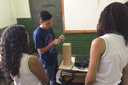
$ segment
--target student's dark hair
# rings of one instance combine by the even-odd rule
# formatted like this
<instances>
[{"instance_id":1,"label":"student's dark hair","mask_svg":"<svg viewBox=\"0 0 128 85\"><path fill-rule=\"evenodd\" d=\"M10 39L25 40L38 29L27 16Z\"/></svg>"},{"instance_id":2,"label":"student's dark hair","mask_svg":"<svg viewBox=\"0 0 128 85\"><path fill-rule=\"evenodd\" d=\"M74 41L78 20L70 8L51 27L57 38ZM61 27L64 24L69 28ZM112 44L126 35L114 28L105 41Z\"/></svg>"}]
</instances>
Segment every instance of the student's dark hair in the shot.
<instances>
[{"instance_id":1,"label":"student's dark hair","mask_svg":"<svg viewBox=\"0 0 128 85\"><path fill-rule=\"evenodd\" d=\"M4 72L5 76L8 76L10 74L13 76L18 75L16 76L20 77L19 71L20 63L22 57L22 53L25 53L32 54L32 47L31 47L28 39L28 37L29 39L28 34L25 27L22 25L12 25L14 26L10 26L4 30L3 34L2 34L0 46L1 50L0 48L1 60L0 67L3 72Z\"/></svg>"},{"instance_id":2,"label":"student's dark hair","mask_svg":"<svg viewBox=\"0 0 128 85\"><path fill-rule=\"evenodd\" d=\"M101 36L107 33L117 32L122 34L124 38L126 46L128 43L128 11L127 13L128 9L126 6L126 5L123 4L118 2L114 2L114 3L109 4L101 13L97 27L97 32L98 36Z\"/></svg>"},{"instance_id":3,"label":"student's dark hair","mask_svg":"<svg viewBox=\"0 0 128 85\"><path fill-rule=\"evenodd\" d=\"M128 1L124 3L128 8Z\"/></svg>"},{"instance_id":4,"label":"student's dark hair","mask_svg":"<svg viewBox=\"0 0 128 85\"><path fill-rule=\"evenodd\" d=\"M39 20L41 20L43 22L52 18L52 16L48 11L44 10L40 12L39 15Z\"/></svg>"}]
</instances>

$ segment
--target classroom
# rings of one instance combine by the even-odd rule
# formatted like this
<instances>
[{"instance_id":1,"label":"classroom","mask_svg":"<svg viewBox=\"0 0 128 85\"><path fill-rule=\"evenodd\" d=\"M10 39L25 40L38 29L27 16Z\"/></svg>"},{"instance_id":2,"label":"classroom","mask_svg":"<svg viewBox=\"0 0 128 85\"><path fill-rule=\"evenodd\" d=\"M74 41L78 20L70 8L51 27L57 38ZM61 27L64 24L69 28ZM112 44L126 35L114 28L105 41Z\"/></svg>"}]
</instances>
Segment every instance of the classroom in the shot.
<instances>
[{"instance_id":1,"label":"classroom","mask_svg":"<svg viewBox=\"0 0 128 85\"><path fill-rule=\"evenodd\" d=\"M0 17L2 21L0 21L1 22L0 25L0 35L4 29L8 26L14 24L21 24L25 26L26 27L30 37L30 42L33 47L34 47L34 43L32 37L33 32L36 28L38 26L34 26L31 16L32 16L31 13L30 7L29 5L31 0L16 0L12 1L4 0L6 1L1 1L1 3L4 3L1 6L1 11L3 11L5 12L1 12L1 16L3 16L8 17L4 19L4 17ZM97 34L95 33L76 33L74 34L65 34L66 39L67 40L63 41L68 43L68 42L72 43L72 54L78 54L89 55L90 44L93 39L97 37ZM61 21L57 21L56 23L55 21L55 24L60 23L61 25L61 26L57 26L52 30L55 32L56 36L60 36L58 35L63 34L62 25L62 22ZM62 15L61 10L61 0L55 2L52 4L59 4L58 7L59 8L55 10L61 12L59 13L60 15L61 13L60 18L62 21L61 17ZM60 44L56 46L57 52L60 54L62 54L62 44L64 43L60 43ZM46 8L50 10L54 10L56 9ZM4 4L8 4L7 6L3 5ZM14 4L15 2L15 5L10 5L13 4ZM46 3L46 6L48 3L50 2ZM5 8L7 8L6 11L5 10ZM39 21L35 22L38 23L38 22ZM36 50L33 51L36 52ZM35 1L37 0L33 0ZM37 14L36 16L38 16ZM10 7L11 6L13 7Z\"/></svg>"},{"instance_id":2,"label":"classroom","mask_svg":"<svg viewBox=\"0 0 128 85\"><path fill-rule=\"evenodd\" d=\"M113 2L115 2L115 0L90 0L91 1L83 0L74 0L0 0L0 38L3 32L8 26L17 24L20 25L24 25L27 29L27 31L29 35L30 43L33 48L33 53L37 53L38 54L37 50L35 49L35 45L33 39L33 33L34 31L39 25L38 15L40 11L45 10L49 11L52 15L53 16L52 29L56 36L57 37L62 34L65 36L65 40L60 42L60 44L56 45L55 46L56 49L58 54L63 55L63 44L66 43L71 43L71 54L74 55L90 55L90 48L92 40L95 40L93 39L97 38L97 33L96 29L98 21L98 19L102 10L104 9L104 7ZM124 3L128 0L116 0L118 2ZM81 20L82 16L84 18ZM86 10L83 12L81 11ZM73 14L75 15L70 15ZM76 4L77 2L77 6ZM72 3L72 7L71 5Z\"/></svg>"}]
</instances>

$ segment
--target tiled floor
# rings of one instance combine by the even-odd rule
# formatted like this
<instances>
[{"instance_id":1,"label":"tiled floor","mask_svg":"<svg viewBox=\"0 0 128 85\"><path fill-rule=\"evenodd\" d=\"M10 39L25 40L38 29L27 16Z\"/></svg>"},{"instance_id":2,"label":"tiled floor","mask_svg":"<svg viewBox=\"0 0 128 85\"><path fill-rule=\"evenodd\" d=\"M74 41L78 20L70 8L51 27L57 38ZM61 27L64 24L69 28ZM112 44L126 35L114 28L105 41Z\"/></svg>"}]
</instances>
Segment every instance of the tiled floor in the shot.
<instances>
[{"instance_id":1,"label":"tiled floor","mask_svg":"<svg viewBox=\"0 0 128 85\"><path fill-rule=\"evenodd\" d=\"M7 84L5 84L3 79L0 78L0 85L8 85L9 81L9 79L6 79ZM59 65L63 57L62 54L58 54L58 63ZM58 79L59 79L61 70L58 70L58 72L56 78L58 83L60 83ZM14 85L13 81L10 85ZM38 56L38 54L34 54L37 56Z\"/></svg>"}]
</instances>

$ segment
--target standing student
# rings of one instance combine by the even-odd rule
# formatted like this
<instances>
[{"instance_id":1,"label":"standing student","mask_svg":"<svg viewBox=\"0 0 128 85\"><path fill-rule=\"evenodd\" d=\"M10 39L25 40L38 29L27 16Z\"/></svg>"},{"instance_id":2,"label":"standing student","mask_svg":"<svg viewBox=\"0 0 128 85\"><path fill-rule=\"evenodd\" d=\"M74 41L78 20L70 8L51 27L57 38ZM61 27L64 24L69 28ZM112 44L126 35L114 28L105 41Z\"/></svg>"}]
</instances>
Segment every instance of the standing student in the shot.
<instances>
[{"instance_id":1,"label":"standing student","mask_svg":"<svg viewBox=\"0 0 128 85\"><path fill-rule=\"evenodd\" d=\"M29 36L27 32L25 27L21 25L12 25L14 26L10 26L4 30L3 34L2 34L0 46L1 61L0 67L1 65L1 69L4 73L6 77L7 76L11 75L12 79L14 80L14 84L17 85L46 85L49 81L49 79L44 69L42 64L38 58L36 56L32 55L32 49L30 45L29 38Z\"/></svg>"},{"instance_id":2,"label":"standing student","mask_svg":"<svg viewBox=\"0 0 128 85\"><path fill-rule=\"evenodd\" d=\"M50 85L51 82L51 85L57 85L56 80L56 74L58 70L58 64L57 57L57 53L54 45L59 44L61 40L64 40L65 39L64 35L61 35L57 38L55 38L55 36L54 31L53 33L51 26L52 28L52 15L47 11L41 11L39 14L39 20L40 26L34 31L33 35L33 39L35 43L35 48L37 49L40 56L40 60L42 63L46 72L49 77L50 81L48 85Z\"/></svg>"},{"instance_id":3,"label":"standing student","mask_svg":"<svg viewBox=\"0 0 128 85\"><path fill-rule=\"evenodd\" d=\"M128 85L128 47L128 14L127 12L128 8L123 4L118 2L114 2L114 3L109 4L101 13L98 24L97 29L98 38L94 39L91 44L90 55L90 60L89 65L88 72L85 79L85 85L118 85L121 81L121 77L123 85Z\"/></svg>"}]
</instances>

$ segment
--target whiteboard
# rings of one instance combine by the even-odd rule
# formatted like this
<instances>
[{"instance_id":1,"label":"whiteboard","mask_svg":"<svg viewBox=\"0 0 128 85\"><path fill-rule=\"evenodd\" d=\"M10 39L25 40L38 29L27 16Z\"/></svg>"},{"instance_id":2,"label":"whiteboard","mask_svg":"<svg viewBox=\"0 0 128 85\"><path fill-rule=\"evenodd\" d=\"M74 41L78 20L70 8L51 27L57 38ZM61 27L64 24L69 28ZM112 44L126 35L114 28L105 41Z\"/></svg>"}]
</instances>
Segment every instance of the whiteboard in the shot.
<instances>
[{"instance_id":1,"label":"whiteboard","mask_svg":"<svg viewBox=\"0 0 128 85\"><path fill-rule=\"evenodd\" d=\"M124 3L128 0L62 0L62 16L63 28L63 32L66 33L79 33L94 32L98 32L96 31L98 22L100 15L101 11L109 4L113 2L119 2Z\"/></svg>"}]
</instances>

